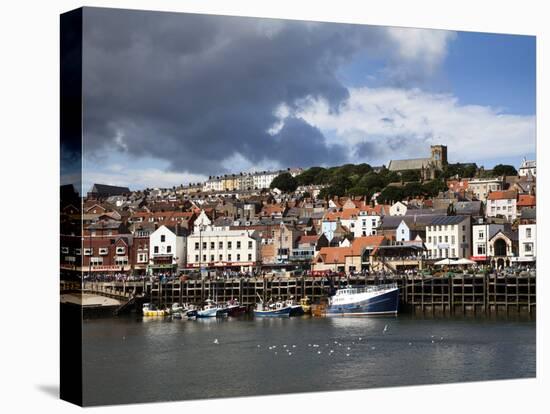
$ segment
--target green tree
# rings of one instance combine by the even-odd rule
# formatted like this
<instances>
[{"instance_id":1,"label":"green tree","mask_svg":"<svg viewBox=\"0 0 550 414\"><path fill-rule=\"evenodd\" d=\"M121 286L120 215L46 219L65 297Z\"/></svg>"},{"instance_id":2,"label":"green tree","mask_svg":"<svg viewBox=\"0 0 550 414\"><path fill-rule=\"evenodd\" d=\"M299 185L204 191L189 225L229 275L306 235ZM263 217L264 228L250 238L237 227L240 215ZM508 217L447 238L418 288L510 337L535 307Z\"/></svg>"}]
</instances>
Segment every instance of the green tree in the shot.
<instances>
[{"instance_id":1,"label":"green tree","mask_svg":"<svg viewBox=\"0 0 550 414\"><path fill-rule=\"evenodd\" d=\"M381 193L377 198L378 202L384 203L388 204L403 200L404 198L404 190L400 187L390 186L383 189Z\"/></svg>"},{"instance_id":2,"label":"green tree","mask_svg":"<svg viewBox=\"0 0 550 414\"><path fill-rule=\"evenodd\" d=\"M493 168L492 173L493 177L500 176L514 176L518 174L516 168L511 165L498 164Z\"/></svg>"},{"instance_id":3,"label":"green tree","mask_svg":"<svg viewBox=\"0 0 550 414\"><path fill-rule=\"evenodd\" d=\"M420 179L420 171L416 170L407 170L401 172L401 180L404 182L410 182L419 181Z\"/></svg>"},{"instance_id":4,"label":"green tree","mask_svg":"<svg viewBox=\"0 0 550 414\"><path fill-rule=\"evenodd\" d=\"M282 191L287 193L291 193L295 191L298 185L296 180L289 172L284 172L273 179L270 186L271 189L277 188Z\"/></svg>"},{"instance_id":5,"label":"green tree","mask_svg":"<svg viewBox=\"0 0 550 414\"><path fill-rule=\"evenodd\" d=\"M403 194L405 198L412 198L424 195L425 194L425 190L421 183L419 182L408 182L403 188Z\"/></svg>"},{"instance_id":6,"label":"green tree","mask_svg":"<svg viewBox=\"0 0 550 414\"><path fill-rule=\"evenodd\" d=\"M426 196L433 197L438 195L440 191L445 191L447 188L445 181L440 179L436 179L423 184L422 186L424 190Z\"/></svg>"}]
</instances>

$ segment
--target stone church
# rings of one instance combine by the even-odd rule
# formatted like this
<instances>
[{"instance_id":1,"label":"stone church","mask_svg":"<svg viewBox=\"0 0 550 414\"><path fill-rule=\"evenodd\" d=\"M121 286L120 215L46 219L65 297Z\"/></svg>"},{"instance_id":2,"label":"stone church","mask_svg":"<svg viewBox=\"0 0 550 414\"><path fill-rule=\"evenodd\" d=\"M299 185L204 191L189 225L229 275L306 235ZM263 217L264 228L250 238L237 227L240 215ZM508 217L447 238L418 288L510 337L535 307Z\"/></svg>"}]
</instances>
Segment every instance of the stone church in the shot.
<instances>
[{"instance_id":1,"label":"stone church","mask_svg":"<svg viewBox=\"0 0 550 414\"><path fill-rule=\"evenodd\" d=\"M400 160L390 160L388 167L389 171L399 172L411 170L415 170L420 171L421 179L425 181L435 179L436 177L436 172L442 170L443 166L447 165L447 146L441 145L431 145L431 158L424 158Z\"/></svg>"}]
</instances>

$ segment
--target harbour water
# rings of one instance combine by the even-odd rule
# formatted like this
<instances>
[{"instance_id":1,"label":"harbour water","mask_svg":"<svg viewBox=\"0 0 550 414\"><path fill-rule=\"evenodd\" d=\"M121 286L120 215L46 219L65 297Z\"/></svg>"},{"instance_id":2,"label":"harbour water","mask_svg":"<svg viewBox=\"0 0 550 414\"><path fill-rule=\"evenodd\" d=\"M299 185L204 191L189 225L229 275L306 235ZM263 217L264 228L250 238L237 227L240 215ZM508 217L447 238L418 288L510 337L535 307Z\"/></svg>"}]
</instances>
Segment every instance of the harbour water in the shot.
<instances>
[{"instance_id":1,"label":"harbour water","mask_svg":"<svg viewBox=\"0 0 550 414\"><path fill-rule=\"evenodd\" d=\"M133 316L85 320L83 326L84 390L84 405L97 405L287 393L462 382L534 377L536 373L536 321L517 317L495 318L442 317L438 318L403 315L392 317L360 318L313 318L309 317L256 319L246 317L233 319L173 320L166 318L144 318Z\"/></svg>"}]
</instances>

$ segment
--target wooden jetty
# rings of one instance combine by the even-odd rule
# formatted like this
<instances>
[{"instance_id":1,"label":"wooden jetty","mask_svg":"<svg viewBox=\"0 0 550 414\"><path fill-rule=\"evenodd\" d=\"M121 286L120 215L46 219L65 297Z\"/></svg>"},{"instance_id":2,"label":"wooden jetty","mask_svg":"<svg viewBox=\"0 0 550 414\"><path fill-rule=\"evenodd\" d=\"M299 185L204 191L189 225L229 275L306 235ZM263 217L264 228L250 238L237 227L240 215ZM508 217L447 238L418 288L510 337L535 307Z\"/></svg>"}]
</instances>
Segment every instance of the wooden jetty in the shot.
<instances>
[{"instance_id":1,"label":"wooden jetty","mask_svg":"<svg viewBox=\"0 0 550 414\"><path fill-rule=\"evenodd\" d=\"M314 277L260 277L219 279L155 281L123 282L85 282L84 290L119 298L142 297L160 306L170 306L173 302L199 304L210 298L223 303L235 298L243 305L255 305L260 296L264 301L291 298L298 300L307 295L313 303L320 304L324 303L330 291L348 286L357 287L389 283L397 283L400 289L400 312L432 314L487 314L516 313L535 314L536 306L536 277L534 272L503 276L492 274L447 274L442 276L422 275L412 275L378 277L370 276Z\"/></svg>"}]
</instances>

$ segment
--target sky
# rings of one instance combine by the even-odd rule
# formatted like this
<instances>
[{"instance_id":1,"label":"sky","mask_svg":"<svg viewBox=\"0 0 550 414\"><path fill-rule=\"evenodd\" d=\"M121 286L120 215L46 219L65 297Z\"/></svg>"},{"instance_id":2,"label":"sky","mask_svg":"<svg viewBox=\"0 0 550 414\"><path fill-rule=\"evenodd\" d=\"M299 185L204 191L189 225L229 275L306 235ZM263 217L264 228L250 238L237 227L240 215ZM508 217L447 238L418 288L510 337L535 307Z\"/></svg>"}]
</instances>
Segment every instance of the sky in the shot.
<instances>
[{"instance_id":1,"label":"sky","mask_svg":"<svg viewBox=\"0 0 550 414\"><path fill-rule=\"evenodd\" d=\"M164 187L206 180L211 175L292 167L329 166L351 163L388 164L390 159L428 158L430 145L447 144L449 162L475 162L488 168L502 162L518 166L524 156L534 160L536 143L535 37L436 30L203 15L85 8L83 36L83 186L85 192L94 182L128 186L132 189Z\"/></svg>"}]
</instances>

